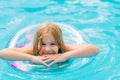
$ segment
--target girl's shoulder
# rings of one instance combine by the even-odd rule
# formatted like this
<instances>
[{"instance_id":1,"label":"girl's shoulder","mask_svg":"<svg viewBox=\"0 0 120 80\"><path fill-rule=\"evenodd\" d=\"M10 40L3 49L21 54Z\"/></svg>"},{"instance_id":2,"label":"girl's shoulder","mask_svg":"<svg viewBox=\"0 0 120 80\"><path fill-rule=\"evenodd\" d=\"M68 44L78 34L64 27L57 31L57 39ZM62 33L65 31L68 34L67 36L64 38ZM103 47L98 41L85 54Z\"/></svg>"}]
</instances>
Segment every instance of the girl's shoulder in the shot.
<instances>
[{"instance_id":1,"label":"girl's shoulder","mask_svg":"<svg viewBox=\"0 0 120 80\"><path fill-rule=\"evenodd\" d=\"M67 52L68 51L73 50L77 48L81 48L87 46L87 44L65 44L65 48Z\"/></svg>"}]
</instances>

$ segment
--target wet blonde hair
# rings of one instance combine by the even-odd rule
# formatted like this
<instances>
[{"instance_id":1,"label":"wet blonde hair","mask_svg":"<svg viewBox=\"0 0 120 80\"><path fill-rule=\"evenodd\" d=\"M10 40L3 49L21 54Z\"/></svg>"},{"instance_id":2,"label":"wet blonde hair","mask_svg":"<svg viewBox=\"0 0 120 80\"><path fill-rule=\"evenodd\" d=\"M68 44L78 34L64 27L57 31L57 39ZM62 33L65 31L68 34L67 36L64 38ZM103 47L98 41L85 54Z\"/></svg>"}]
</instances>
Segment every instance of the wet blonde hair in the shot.
<instances>
[{"instance_id":1,"label":"wet blonde hair","mask_svg":"<svg viewBox=\"0 0 120 80\"><path fill-rule=\"evenodd\" d=\"M45 23L41 25L38 29L35 35L33 45L33 51L34 55L39 55L39 50L40 52L42 44L42 40L43 36L47 33L52 34L52 35L57 43L59 47L58 53L63 53L65 50L64 43L62 35L62 31L61 30L58 26L58 25L51 23Z\"/></svg>"}]
</instances>

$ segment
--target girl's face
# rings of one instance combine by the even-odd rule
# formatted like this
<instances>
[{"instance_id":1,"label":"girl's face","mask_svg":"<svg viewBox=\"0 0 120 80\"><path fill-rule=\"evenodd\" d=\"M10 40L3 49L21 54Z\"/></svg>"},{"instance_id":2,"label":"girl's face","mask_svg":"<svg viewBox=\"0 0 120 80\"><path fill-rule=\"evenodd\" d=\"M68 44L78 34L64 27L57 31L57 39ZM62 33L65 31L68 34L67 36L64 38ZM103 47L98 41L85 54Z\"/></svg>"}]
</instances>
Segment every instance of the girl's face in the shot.
<instances>
[{"instance_id":1,"label":"girl's face","mask_svg":"<svg viewBox=\"0 0 120 80\"><path fill-rule=\"evenodd\" d=\"M46 33L42 39L42 43L40 44L42 44L41 49L39 53L40 54L44 55L47 54L57 54L58 52L58 45L54 38L51 34Z\"/></svg>"}]
</instances>

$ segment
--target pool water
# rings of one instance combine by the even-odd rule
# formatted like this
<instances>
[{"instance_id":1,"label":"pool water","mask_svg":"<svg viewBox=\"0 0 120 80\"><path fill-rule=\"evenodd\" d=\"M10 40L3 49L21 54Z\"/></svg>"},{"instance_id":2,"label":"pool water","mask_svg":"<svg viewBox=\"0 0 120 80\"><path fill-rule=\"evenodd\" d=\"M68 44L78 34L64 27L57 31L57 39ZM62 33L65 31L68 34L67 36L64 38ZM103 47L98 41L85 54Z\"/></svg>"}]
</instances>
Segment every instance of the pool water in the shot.
<instances>
[{"instance_id":1,"label":"pool water","mask_svg":"<svg viewBox=\"0 0 120 80\"><path fill-rule=\"evenodd\" d=\"M26 79L33 80L120 80L120 53L119 55L120 49L120 5L120 1L118 0L90 0L92 1L86 0L77 0L73 1L65 0L31 0L32 1L24 0L19 1L17 0L0 0L0 50L5 48L9 46L10 41L15 35L19 30L29 27L29 26L39 24L46 21L51 22L55 22L60 23L66 27L63 27L64 37L66 41L71 41L68 43L79 43L80 38L75 36L75 35L79 36L81 35L85 43L93 44L100 47L100 52L97 56L86 58L81 58L73 59L73 60L69 66L63 69L54 71L50 71L44 72L44 71L37 73L33 73L25 72L18 70L14 68L9 65L7 60L4 60L0 59L0 80L28 80ZM66 36L70 36L71 33L72 34L71 38L70 38ZM68 27L66 26L70 26L70 30Z\"/></svg>"}]
</instances>

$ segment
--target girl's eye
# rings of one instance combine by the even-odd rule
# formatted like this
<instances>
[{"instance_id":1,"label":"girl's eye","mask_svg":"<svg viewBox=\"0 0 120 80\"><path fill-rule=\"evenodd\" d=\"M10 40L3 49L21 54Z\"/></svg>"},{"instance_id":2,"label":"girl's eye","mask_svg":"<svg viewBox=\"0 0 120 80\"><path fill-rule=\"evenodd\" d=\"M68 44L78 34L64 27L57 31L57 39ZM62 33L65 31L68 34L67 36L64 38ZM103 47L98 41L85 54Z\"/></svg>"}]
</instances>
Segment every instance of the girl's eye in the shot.
<instances>
[{"instance_id":1,"label":"girl's eye","mask_svg":"<svg viewBox=\"0 0 120 80\"><path fill-rule=\"evenodd\" d=\"M57 45L55 43L51 43L51 45Z\"/></svg>"},{"instance_id":2,"label":"girl's eye","mask_svg":"<svg viewBox=\"0 0 120 80\"><path fill-rule=\"evenodd\" d=\"M42 45L47 45L44 43L42 43Z\"/></svg>"}]
</instances>

